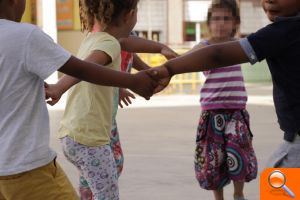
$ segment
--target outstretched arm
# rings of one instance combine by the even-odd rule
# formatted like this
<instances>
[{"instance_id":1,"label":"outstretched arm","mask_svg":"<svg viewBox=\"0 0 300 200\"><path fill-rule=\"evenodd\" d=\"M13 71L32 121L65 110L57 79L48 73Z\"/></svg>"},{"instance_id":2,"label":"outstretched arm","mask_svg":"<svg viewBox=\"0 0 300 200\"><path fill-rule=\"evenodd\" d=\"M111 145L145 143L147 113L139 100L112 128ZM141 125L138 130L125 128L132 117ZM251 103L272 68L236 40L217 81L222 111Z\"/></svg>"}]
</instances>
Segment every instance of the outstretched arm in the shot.
<instances>
[{"instance_id":1,"label":"outstretched arm","mask_svg":"<svg viewBox=\"0 0 300 200\"><path fill-rule=\"evenodd\" d=\"M161 43L149 40L135 36L131 36L127 38L123 38L119 40L121 45L122 50L135 53L159 53L163 55L168 59L170 59L174 58L178 56L178 54L171 49L165 45Z\"/></svg>"},{"instance_id":2,"label":"outstretched arm","mask_svg":"<svg viewBox=\"0 0 300 200\"><path fill-rule=\"evenodd\" d=\"M246 54L238 41L231 42L227 42L225 43L212 45L195 50L191 51L191 52L179 57L166 62L163 66L167 69L169 77L170 76L177 74L192 72L204 71L215 68L229 66L242 63L249 62L249 60Z\"/></svg>"},{"instance_id":3,"label":"outstretched arm","mask_svg":"<svg viewBox=\"0 0 300 200\"><path fill-rule=\"evenodd\" d=\"M77 78L73 77L69 75L63 75L63 77L55 84L45 84L45 87L46 99L50 99L51 97L51 100L47 100L47 103L53 106L54 105L58 102L63 94L74 85L80 82L81 80ZM86 62L95 63L102 65L106 65L110 63L111 62L111 58L104 52L100 51L95 51L89 55L85 60Z\"/></svg>"},{"instance_id":4,"label":"outstretched arm","mask_svg":"<svg viewBox=\"0 0 300 200\"><path fill-rule=\"evenodd\" d=\"M149 99L153 94L154 89L157 85L156 81L152 80L151 76L147 72L143 71L132 75L130 74L109 69L97 64L80 60L73 56L58 70L61 72L81 80L100 85L119 87L128 88L147 99Z\"/></svg>"},{"instance_id":5,"label":"outstretched arm","mask_svg":"<svg viewBox=\"0 0 300 200\"><path fill-rule=\"evenodd\" d=\"M85 60L86 62L99 64L100 65L106 65L110 63L111 62L111 58L105 53L101 51L95 51L89 55ZM65 92L74 85L81 81L81 80L68 75L64 75L58 82L57 85L59 85L62 90L63 94Z\"/></svg>"},{"instance_id":6,"label":"outstretched arm","mask_svg":"<svg viewBox=\"0 0 300 200\"><path fill-rule=\"evenodd\" d=\"M137 54L134 54L133 57L133 65L132 65L134 69L138 70L138 71L150 69L150 66L143 61Z\"/></svg>"},{"instance_id":7,"label":"outstretched arm","mask_svg":"<svg viewBox=\"0 0 300 200\"><path fill-rule=\"evenodd\" d=\"M83 61L72 56L65 65L58 70L61 72L77 78L88 82L100 85L109 86L128 88L134 92L148 99L153 93L154 88L157 86L157 83L144 71L132 75L124 72L120 72L106 68L96 64Z\"/></svg>"},{"instance_id":8,"label":"outstretched arm","mask_svg":"<svg viewBox=\"0 0 300 200\"><path fill-rule=\"evenodd\" d=\"M219 67L229 66L246 62L250 62L246 54L238 41L234 41L220 44L212 45L205 47L201 46L193 49L189 52L179 57L166 62L162 66L151 69L149 73L153 73L156 72L161 79L164 80L163 84L159 84L157 88L155 89L155 93L160 91L164 89L168 85L170 80L173 75L178 74L192 72L204 71Z\"/></svg>"}]
</instances>

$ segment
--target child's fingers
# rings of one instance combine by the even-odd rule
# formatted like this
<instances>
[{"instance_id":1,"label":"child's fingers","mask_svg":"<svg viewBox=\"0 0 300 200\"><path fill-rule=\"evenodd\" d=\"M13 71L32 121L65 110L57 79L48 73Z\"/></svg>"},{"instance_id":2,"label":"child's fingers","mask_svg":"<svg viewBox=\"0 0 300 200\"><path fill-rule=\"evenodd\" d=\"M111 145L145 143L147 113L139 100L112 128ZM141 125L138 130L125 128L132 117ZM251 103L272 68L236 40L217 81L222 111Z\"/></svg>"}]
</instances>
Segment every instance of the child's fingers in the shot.
<instances>
[{"instance_id":1,"label":"child's fingers","mask_svg":"<svg viewBox=\"0 0 300 200\"><path fill-rule=\"evenodd\" d=\"M143 97L147 100L150 100L150 97L148 96Z\"/></svg>"},{"instance_id":2,"label":"child's fingers","mask_svg":"<svg viewBox=\"0 0 300 200\"><path fill-rule=\"evenodd\" d=\"M49 96L47 92L45 88L45 98L46 100L50 97Z\"/></svg>"},{"instance_id":3,"label":"child's fingers","mask_svg":"<svg viewBox=\"0 0 300 200\"><path fill-rule=\"evenodd\" d=\"M127 90L128 94L127 95L132 98L135 99L135 95L132 93L128 91Z\"/></svg>"},{"instance_id":4,"label":"child's fingers","mask_svg":"<svg viewBox=\"0 0 300 200\"><path fill-rule=\"evenodd\" d=\"M129 96L125 97L125 98L128 103L128 105L131 104L132 104L132 103Z\"/></svg>"},{"instance_id":5,"label":"child's fingers","mask_svg":"<svg viewBox=\"0 0 300 200\"><path fill-rule=\"evenodd\" d=\"M135 95L132 93L128 91L127 90L127 95L123 98L129 99L130 102L132 97L133 100L134 98L135 100Z\"/></svg>"},{"instance_id":6,"label":"child's fingers","mask_svg":"<svg viewBox=\"0 0 300 200\"><path fill-rule=\"evenodd\" d=\"M127 101L126 102L126 97L123 97L125 98L121 100L125 103L126 107L127 106L129 105Z\"/></svg>"},{"instance_id":7,"label":"child's fingers","mask_svg":"<svg viewBox=\"0 0 300 200\"><path fill-rule=\"evenodd\" d=\"M175 58L179 56L176 52L171 49L167 47L165 47L162 51L161 53L169 60Z\"/></svg>"},{"instance_id":8,"label":"child's fingers","mask_svg":"<svg viewBox=\"0 0 300 200\"><path fill-rule=\"evenodd\" d=\"M59 100L54 100L52 99L45 102L48 102L46 103L52 106L54 106L58 101Z\"/></svg>"},{"instance_id":9,"label":"child's fingers","mask_svg":"<svg viewBox=\"0 0 300 200\"><path fill-rule=\"evenodd\" d=\"M153 68L154 69L150 69L145 72L149 75L147 76L149 76L153 79L155 80L159 80L160 76L159 78L159 71L158 70Z\"/></svg>"}]
</instances>

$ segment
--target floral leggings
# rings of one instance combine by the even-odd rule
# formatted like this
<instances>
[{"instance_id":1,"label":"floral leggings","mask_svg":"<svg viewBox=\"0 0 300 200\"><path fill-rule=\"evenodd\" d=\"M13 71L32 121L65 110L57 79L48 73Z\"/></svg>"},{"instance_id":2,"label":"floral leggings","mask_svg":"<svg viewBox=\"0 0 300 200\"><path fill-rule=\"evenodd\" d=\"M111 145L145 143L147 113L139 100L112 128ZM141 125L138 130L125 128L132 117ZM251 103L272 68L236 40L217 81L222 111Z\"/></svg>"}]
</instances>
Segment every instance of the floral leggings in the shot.
<instances>
[{"instance_id":1,"label":"floral leggings","mask_svg":"<svg viewBox=\"0 0 300 200\"><path fill-rule=\"evenodd\" d=\"M118 182L118 178L115 160L114 160L110 145L106 145L97 147L91 147L77 143L70 137L67 136L61 139L64 154L69 161L77 167L80 172L81 176L80 181L85 183L89 186L90 194L93 194L94 200L119 200ZM84 197L81 198L84 199Z\"/></svg>"},{"instance_id":2,"label":"floral leggings","mask_svg":"<svg viewBox=\"0 0 300 200\"><path fill-rule=\"evenodd\" d=\"M120 142L119 134L117 126L116 120L113 120L112 128L111 133L111 141L110 145L113 152L113 154L117 169L117 173L118 177L120 176L123 169L124 158ZM80 176L79 184L79 191L81 199L82 200L93 200L93 195L88 183L83 176Z\"/></svg>"}]
</instances>

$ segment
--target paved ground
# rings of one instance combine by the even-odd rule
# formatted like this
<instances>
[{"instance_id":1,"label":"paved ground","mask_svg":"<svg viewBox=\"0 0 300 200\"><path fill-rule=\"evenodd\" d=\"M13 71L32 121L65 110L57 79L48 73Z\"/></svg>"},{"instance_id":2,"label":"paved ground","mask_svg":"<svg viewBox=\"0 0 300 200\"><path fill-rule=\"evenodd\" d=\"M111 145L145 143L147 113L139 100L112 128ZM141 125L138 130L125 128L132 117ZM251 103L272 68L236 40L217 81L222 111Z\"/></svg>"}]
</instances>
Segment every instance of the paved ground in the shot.
<instances>
[{"instance_id":1,"label":"paved ground","mask_svg":"<svg viewBox=\"0 0 300 200\"><path fill-rule=\"evenodd\" d=\"M120 179L120 190L121 200L190 200L213 199L211 193L200 189L194 177L193 162L195 132L200 111L198 104L198 95L182 96L178 95L165 97L160 96L156 97L150 102L146 102L140 99L136 100L136 106L128 109L119 110L118 119L122 143L125 155L125 166L124 171ZM249 101L248 108L251 118L251 127L254 134L254 144L259 163L259 171L262 171L269 156L283 138L276 122L275 112L271 100L271 85L248 85ZM55 135L63 112L60 108L64 106L59 106L50 109L51 127L51 145L58 153L59 157L59 161L76 188L78 176L76 169L63 158L58 140ZM245 194L249 200L259 200L259 179L258 179L246 185ZM225 199L232 199L232 185L225 187ZM146 103L149 107L143 107Z\"/></svg>"}]
</instances>

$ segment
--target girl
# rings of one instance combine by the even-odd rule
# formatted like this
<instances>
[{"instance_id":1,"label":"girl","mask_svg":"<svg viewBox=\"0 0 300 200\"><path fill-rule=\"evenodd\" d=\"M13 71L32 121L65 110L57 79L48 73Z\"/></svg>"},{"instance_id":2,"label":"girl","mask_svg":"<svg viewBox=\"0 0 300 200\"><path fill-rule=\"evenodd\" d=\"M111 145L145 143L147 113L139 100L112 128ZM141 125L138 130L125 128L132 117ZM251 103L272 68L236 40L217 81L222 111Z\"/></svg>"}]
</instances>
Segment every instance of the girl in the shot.
<instances>
[{"instance_id":1,"label":"girl","mask_svg":"<svg viewBox=\"0 0 300 200\"><path fill-rule=\"evenodd\" d=\"M195 169L196 177L201 187L208 190L213 190L214 195L216 200L223 200L223 187L233 181L234 185L234 200L244 200L244 196L243 192L244 182L248 182L256 178L257 174L257 162L252 145L252 136L249 125L249 115L245 108L247 99L247 94L245 89L243 77L240 64L223 68L214 69L204 72L206 80L200 92L201 98L200 100L202 112L199 122L196 140L195 163ZM207 24L210 32L210 38L197 45L194 49L198 49L208 45L212 45L218 43L233 40L240 23L240 19L238 7L235 0L219 0L213 2L208 12Z\"/></svg>"},{"instance_id":2,"label":"girl","mask_svg":"<svg viewBox=\"0 0 300 200\"><path fill-rule=\"evenodd\" d=\"M110 135L112 123L113 107L113 97L114 93L113 88L97 86L86 82L82 82L69 76L65 76L54 86L61 95L72 86L75 85L69 92L65 111L59 131L64 153L67 159L77 167L83 180L87 183L92 192L94 199L109 200L119 199L118 184L118 178L116 165L110 145ZM95 62L106 66L113 69L118 70L121 63L121 49L118 39L128 37L136 23L137 17L137 6L138 0L80 0L80 14L83 31L89 32L80 47L78 55L81 58L85 58L91 62ZM91 32L95 24L98 24L100 28L98 32Z\"/></svg>"},{"instance_id":3,"label":"girl","mask_svg":"<svg viewBox=\"0 0 300 200\"><path fill-rule=\"evenodd\" d=\"M119 88L119 90L115 90L114 96L114 100L112 126L110 138L110 144L116 164L118 177L120 177L123 170L124 161L124 157L122 148L120 140L119 131L117 124L116 117L118 108L118 104L122 109L124 105L129 106L127 105L131 104L131 99L135 99L135 95L130 92L124 88ZM140 59L137 54L124 51L122 51L121 55L122 59L121 66L121 71L130 73L132 67L138 71L145 70L151 68L147 64ZM173 58L178 55L173 51L167 47L159 43L139 38L138 40L134 40L135 43L143 44L144 48L148 48L150 44L150 46L156 45L160 45L164 51L159 51L167 58ZM88 182L81 175L80 180L79 192L80 191L81 200L92 200L93 198L91 190L89 187ZM138 48L140 51L142 49ZM152 53L152 52L148 49Z\"/></svg>"},{"instance_id":4,"label":"girl","mask_svg":"<svg viewBox=\"0 0 300 200\"><path fill-rule=\"evenodd\" d=\"M150 67L138 57L138 55L134 53L128 52L129 51L148 53L160 53L168 59L174 58L178 55L174 51L165 45L160 43L145 39L134 36L134 32L132 32L130 38L124 38L120 40L122 50L121 55L122 60L121 63L121 71L130 73L132 67L139 71L149 69ZM131 98L135 98L135 96L124 88L118 88L120 89L115 89L114 94L112 126L110 138L110 143L113 153L116 164L118 177L121 175L123 169L124 159L123 152L121 146L118 128L116 118L118 107L118 103L122 109L123 108L123 104L127 106L131 103ZM80 185L79 189L82 200L88 200L92 199L92 193L89 187L87 182L84 177L80 177ZM94 26L93 32L97 32L101 28L98 26Z\"/></svg>"}]
</instances>

